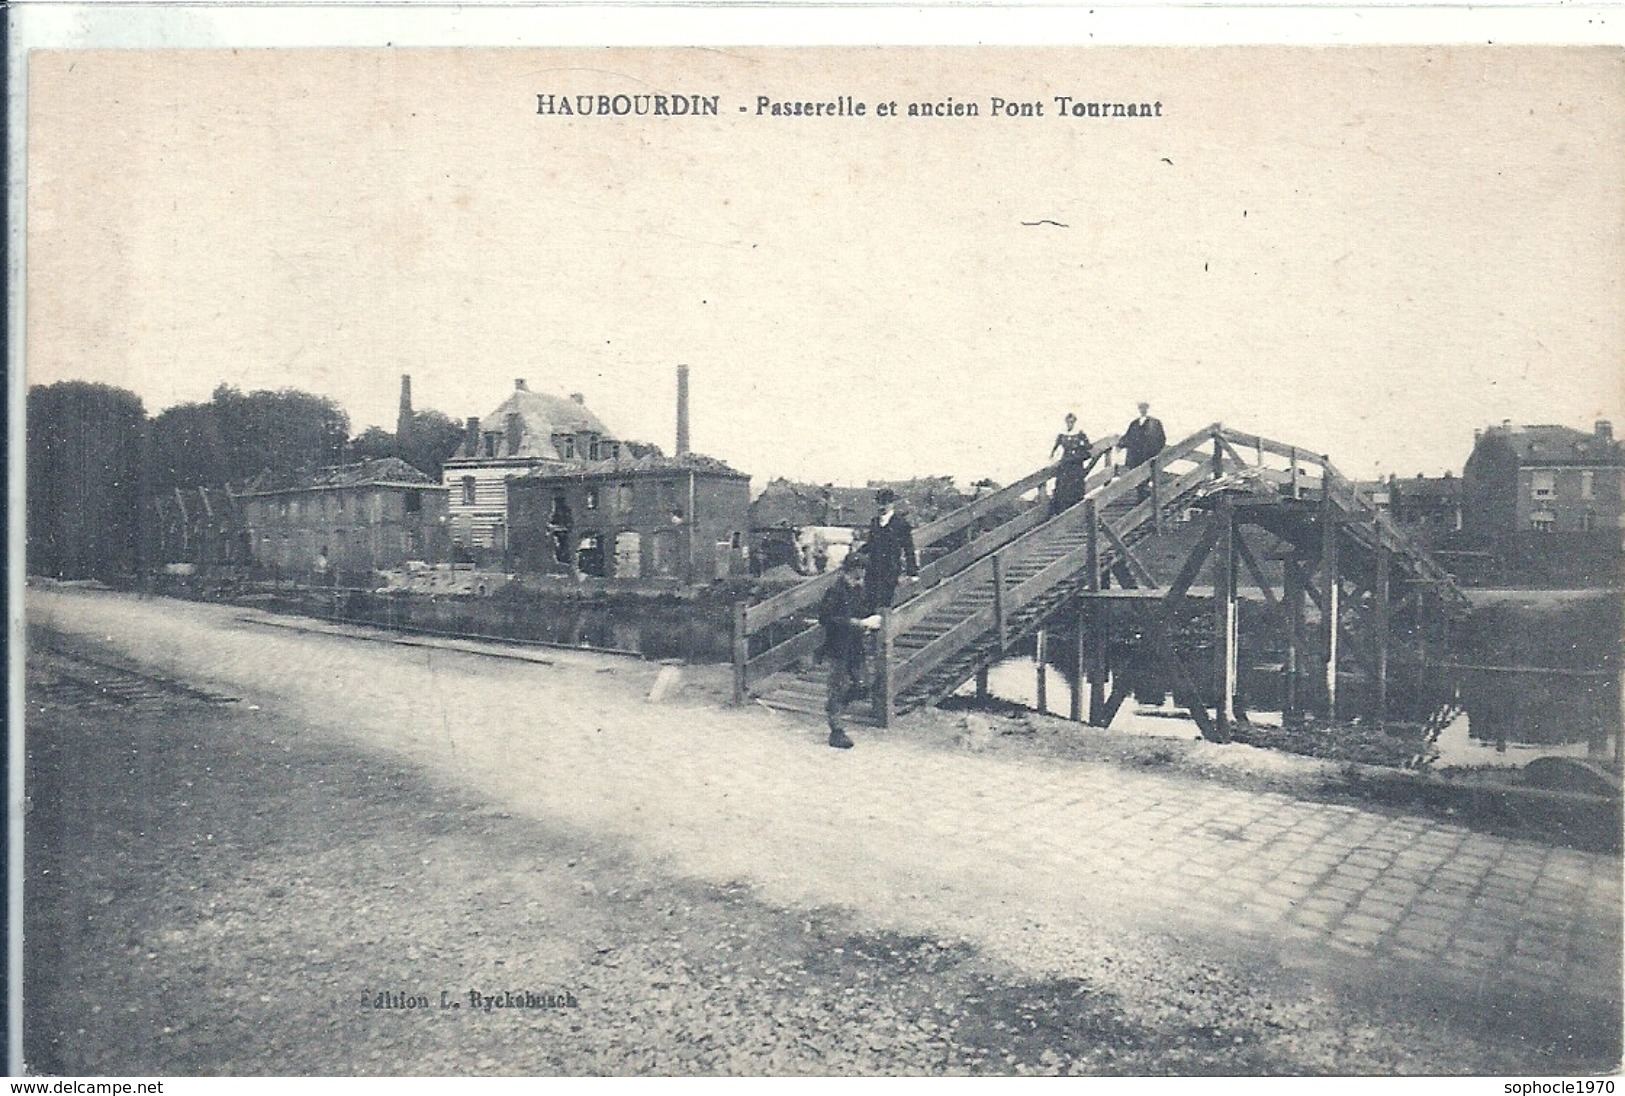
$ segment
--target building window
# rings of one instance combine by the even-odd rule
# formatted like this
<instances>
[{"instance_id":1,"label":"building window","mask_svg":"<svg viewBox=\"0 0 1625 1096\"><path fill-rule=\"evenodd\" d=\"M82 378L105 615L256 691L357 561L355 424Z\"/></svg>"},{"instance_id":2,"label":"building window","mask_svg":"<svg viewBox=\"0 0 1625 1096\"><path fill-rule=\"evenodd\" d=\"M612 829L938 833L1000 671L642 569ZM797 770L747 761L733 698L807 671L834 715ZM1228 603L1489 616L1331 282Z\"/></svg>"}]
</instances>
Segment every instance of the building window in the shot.
<instances>
[{"instance_id":1,"label":"building window","mask_svg":"<svg viewBox=\"0 0 1625 1096\"><path fill-rule=\"evenodd\" d=\"M597 488L590 487L585 489L584 496L584 508L589 511L598 509L599 497Z\"/></svg>"},{"instance_id":2,"label":"building window","mask_svg":"<svg viewBox=\"0 0 1625 1096\"><path fill-rule=\"evenodd\" d=\"M421 512L422 504L422 492L418 490L410 490L405 493L404 500L404 513L417 513Z\"/></svg>"},{"instance_id":3,"label":"building window","mask_svg":"<svg viewBox=\"0 0 1625 1096\"><path fill-rule=\"evenodd\" d=\"M596 461L600 459L600 440L598 435L592 433L588 440L588 455L589 459Z\"/></svg>"},{"instance_id":4,"label":"building window","mask_svg":"<svg viewBox=\"0 0 1625 1096\"><path fill-rule=\"evenodd\" d=\"M633 486L627 482L616 486L616 505L619 513L628 513L632 510L633 502Z\"/></svg>"},{"instance_id":5,"label":"building window","mask_svg":"<svg viewBox=\"0 0 1625 1096\"><path fill-rule=\"evenodd\" d=\"M1551 471L1532 471L1531 476L1531 496L1535 498L1550 498L1556 495L1556 473Z\"/></svg>"},{"instance_id":6,"label":"building window","mask_svg":"<svg viewBox=\"0 0 1625 1096\"><path fill-rule=\"evenodd\" d=\"M469 506L475 505L476 491L476 478L472 476L463 476L462 481L462 505Z\"/></svg>"},{"instance_id":7,"label":"building window","mask_svg":"<svg viewBox=\"0 0 1625 1096\"><path fill-rule=\"evenodd\" d=\"M741 548L742 542L741 533L737 531L733 531L730 537L730 545L732 549L737 550Z\"/></svg>"},{"instance_id":8,"label":"building window","mask_svg":"<svg viewBox=\"0 0 1625 1096\"><path fill-rule=\"evenodd\" d=\"M1598 527L1596 511L1589 510L1582 515L1582 530L1588 533L1596 531Z\"/></svg>"},{"instance_id":9,"label":"building window","mask_svg":"<svg viewBox=\"0 0 1625 1096\"><path fill-rule=\"evenodd\" d=\"M575 444L575 436L567 434L554 435L555 449L561 459L574 459L576 451Z\"/></svg>"},{"instance_id":10,"label":"building window","mask_svg":"<svg viewBox=\"0 0 1625 1096\"><path fill-rule=\"evenodd\" d=\"M493 432L484 434L484 454L486 458L494 458L496 455L497 434Z\"/></svg>"},{"instance_id":11,"label":"building window","mask_svg":"<svg viewBox=\"0 0 1625 1096\"><path fill-rule=\"evenodd\" d=\"M603 459L614 461L619 460L621 453L620 443L617 441L608 441L601 444L608 451L603 453Z\"/></svg>"},{"instance_id":12,"label":"building window","mask_svg":"<svg viewBox=\"0 0 1625 1096\"><path fill-rule=\"evenodd\" d=\"M1590 471L1582 471L1580 474L1580 496L1582 499L1589 500L1594 498L1594 472Z\"/></svg>"},{"instance_id":13,"label":"building window","mask_svg":"<svg viewBox=\"0 0 1625 1096\"><path fill-rule=\"evenodd\" d=\"M1534 532L1551 532L1554 527L1554 515L1548 512L1537 512L1531 516L1531 527Z\"/></svg>"}]
</instances>

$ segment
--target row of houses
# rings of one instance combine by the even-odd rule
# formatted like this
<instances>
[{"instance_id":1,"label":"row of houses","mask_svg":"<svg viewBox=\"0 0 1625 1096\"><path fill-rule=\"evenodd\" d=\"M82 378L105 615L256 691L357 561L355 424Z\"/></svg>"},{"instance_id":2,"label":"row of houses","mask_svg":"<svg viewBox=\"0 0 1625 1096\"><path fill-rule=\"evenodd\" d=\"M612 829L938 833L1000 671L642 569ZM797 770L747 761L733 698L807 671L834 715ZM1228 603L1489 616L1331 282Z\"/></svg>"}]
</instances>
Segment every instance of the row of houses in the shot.
<instances>
[{"instance_id":1,"label":"row of houses","mask_svg":"<svg viewBox=\"0 0 1625 1096\"><path fill-rule=\"evenodd\" d=\"M1519 534L1593 534L1618 540L1625 529L1625 448L1614 438L1611 422L1598 420L1590 433L1559 425L1514 425L1510 420L1475 432L1474 446L1461 475L1393 477L1360 485L1398 523L1433 539L1447 533L1487 542Z\"/></svg>"},{"instance_id":2,"label":"row of houses","mask_svg":"<svg viewBox=\"0 0 1625 1096\"><path fill-rule=\"evenodd\" d=\"M784 568L804 574L829 564L823 549L866 527L875 512L875 487L890 486L920 525L974 499L945 476L849 488L771 480L753 502L749 475L688 448L688 373L679 366L676 455L618 437L577 393L566 396L532 390L523 378L489 415L469 419L456 451L445 459L439 483L400 459L373 460L296 474L262 476L233 488L198 488L155 499L152 516L162 558L173 566L244 565L290 574L387 571L411 561L467 562L538 575L696 583ZM1588 433L1557 425L1515 426L1509 422L1478 431L1463 475L1377 481L1363 485L1376 502L1433 547L1458 551L1519 536L1585 534L1618 550L1625 525L1625 453L1605 420ZM402 421L409 419L410 378L402 378Z\"/></svg>"},{"instance_id":3,"label":"row of houses","mask_svg":"<svg viewBox=\"0 0 1625 1096\"><path fill-rule=\"evenodd\" d=\"M294 575L372 572L400 567L409 561L478 563L536 574L701 582L750 572L750 478L719 460L687 451L687 370L679 373L679 452L674 456L618 439L576 394L566 397L532 391L523 378L491 415L467 420L465 436L444 464L439 483L399 459L373 460L294 474L264 474L246 485L175 492L154 501L152 514L162 558L175 570L207 565L241 565ZM409 378L402 378L403 420L410 396Z\"/></svg>"}]
</instances>

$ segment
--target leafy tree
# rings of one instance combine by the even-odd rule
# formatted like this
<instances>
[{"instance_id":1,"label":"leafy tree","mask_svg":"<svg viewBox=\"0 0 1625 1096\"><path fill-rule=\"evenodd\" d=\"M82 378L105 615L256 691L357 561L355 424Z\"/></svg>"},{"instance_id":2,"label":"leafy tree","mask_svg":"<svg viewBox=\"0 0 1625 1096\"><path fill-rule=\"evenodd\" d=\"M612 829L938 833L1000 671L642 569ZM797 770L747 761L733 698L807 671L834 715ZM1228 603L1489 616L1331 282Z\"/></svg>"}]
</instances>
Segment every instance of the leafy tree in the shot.
<instances>
[{"instance_id":1,"label":"leafy tree","mask_svg":"<svg viewBox=\"0 0 1625 1096\"><path fill-rule=\"evenodd\" d=\"M140 397L124 389L77 380L32 387L27 394L26 498L28 571L63 578L117 578L133 573L140 563L139 521L143 472L143 436L147 420Z\"/></svg>"},{"instance_id":2,"label":"leafy tree","mask_svg":"<svg viewBox=\"0 0 1625 1096\"><path fill-rule=\"evenodd\" d=\"M436 410L414 411L409 437L404 439L377 426L370 427L350 442L350 460L357 461L396 457L405 461L437 481L441 478L443 462L458 448L463 436L463 428L449 417Z\"/></svg>"},{"instance_id":3,"label":"leafy tree","mask_svg":"<svg viewBox=\"0 0 1625 1096\"><path fill-rule=\"evenodd\" d=\"M437 481L441 478L443 462L455 452L463 437L463 427L447 415L433 410L415 411L411 436L402 447L400 457Z\"/></svg>"},{"instance_id":4,"label":"leafy tree","mask_svg":"<svg viewBox=\"0 0 1625 1096\"><path fill-rule=\"evenodd\" d=\"M339 463L343 458L349 427L348 417L331 399L294 389L258 390L245 394L233 386L221 384L206 404L185 404L167 409L154 420L155 451L159 454L156 485L159 489L243 483L265 470L284 472Z\"/></svg>"},{"instance_id":5,"label":"leafy tree","mask_svg":"<svg viewBox=\"0 0 1625 1096\"><path fill-rule=\"evenodd\" d=\"M349 449L349 459L353 461L366 461L399 456L396 435L377 426L372 426L351 441Z\"/></svg>"}]
</instances>

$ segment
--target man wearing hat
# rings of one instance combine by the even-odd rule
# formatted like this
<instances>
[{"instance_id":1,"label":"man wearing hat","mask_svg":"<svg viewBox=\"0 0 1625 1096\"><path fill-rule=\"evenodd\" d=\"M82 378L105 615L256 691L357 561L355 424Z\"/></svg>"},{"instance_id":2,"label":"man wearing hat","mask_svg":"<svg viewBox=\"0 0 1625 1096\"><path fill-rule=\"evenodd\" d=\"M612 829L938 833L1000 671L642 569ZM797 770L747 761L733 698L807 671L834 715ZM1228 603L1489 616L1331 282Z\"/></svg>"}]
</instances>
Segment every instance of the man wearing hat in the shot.
<instances>
[{"instance_id":1,"label":"man wearing hat","mask_svg":"<svg viewBox=\"0 0 1625 1096\"><path fill-rule=\"evenodd\" d=\"M845 557L834 581L820 603L818 617L824 631L823 654L829 666L826 714L830 729L829 746L840 749L851 748L853 744L842 724L842 714L847 703L862 690L865 641L865 633L879 626L879 618L868 613L865 591L865 554L854 550Z\"/></svg>"},{"instance_id":2,"label":"man wearing hat","mask_svg":"<svg viewBox=\"0 0 1625 1096\"><path fill-rule=\"evenodd\" d=\"M1166 438L1163 426L1159 420L1149 414L1149 404L1143 401L1137 404L1139 414L1124 431L1118 444L1124 451L1126 470L1132 470L1152 460L1162 451L1166 444ZM1150 487L1148 483L1140 485L1139 496L1142 501L1150 495Z\"/></svg>"},{"instance_id":3,"label":"man wearing hat","mask_svg":"<svg viewBox=\"0 0 1625 1096\"><path fill-rule=\"evenodd\" d=\"M880 511L871 522L864 548L868 558L868 572L865 587L870 612L874 613L891 606L899 579L905 572L912 579L918 575L918 562L911 527L906 518L895 512L896 495L890 488L881 488L875 495Z\"/></svg>"}]
</instances>

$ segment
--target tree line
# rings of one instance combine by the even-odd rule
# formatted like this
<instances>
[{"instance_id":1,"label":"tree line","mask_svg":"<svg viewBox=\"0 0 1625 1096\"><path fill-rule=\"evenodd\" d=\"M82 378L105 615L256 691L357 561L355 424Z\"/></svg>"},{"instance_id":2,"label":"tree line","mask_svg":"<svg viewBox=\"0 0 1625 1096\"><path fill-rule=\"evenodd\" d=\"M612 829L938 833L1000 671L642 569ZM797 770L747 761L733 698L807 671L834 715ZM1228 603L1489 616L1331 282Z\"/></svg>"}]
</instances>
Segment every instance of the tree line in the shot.
<instances>
[{"instance_id":1,"label":"tree line","mask_svg":"<svg viewBox=\"0 0 1625 1096\"><path fill-rule=\"evenodd\" d=\"M348 415L329 398L293 389L244 391L222 383L207 402L179 404L149 418L137 394L108 384L65 381L30 387L26 406L27 564L29 572L61 578L120 578L141 568L141 520L143 501L178 488L243 486L262 472L285 473L356 461L398 456L438 481L443 460L456 450L462 431L450 417L433 410L415 412L404 438L374 426L352 439Z\"/></svg>"}]
</instances>

